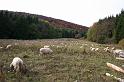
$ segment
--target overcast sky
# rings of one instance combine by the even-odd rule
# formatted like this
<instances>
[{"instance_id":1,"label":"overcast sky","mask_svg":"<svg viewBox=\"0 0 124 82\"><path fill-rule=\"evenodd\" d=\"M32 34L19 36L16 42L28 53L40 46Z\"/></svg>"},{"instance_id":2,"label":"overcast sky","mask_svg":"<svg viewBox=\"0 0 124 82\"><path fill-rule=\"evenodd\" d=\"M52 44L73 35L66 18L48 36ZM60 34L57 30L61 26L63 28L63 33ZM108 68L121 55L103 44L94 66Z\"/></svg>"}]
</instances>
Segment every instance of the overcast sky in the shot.
<instances>
[{"instance_id":1,"label":"overcast sky","mask_svg":"<svg viewBox=\"0 0 124 82\"><path fill-rule=\"evenodd\" d=\"M7 10L14 11L25 12L29 13L38 14L46 16L55 18L64 20L75 23L86 26L91 26L93 23L98 21L98 20L103 18L107 16L114 15L114 16L120 12L123 7L124 10L124 0L0 0L0 10Z\"/></svg>"}]
</instances>

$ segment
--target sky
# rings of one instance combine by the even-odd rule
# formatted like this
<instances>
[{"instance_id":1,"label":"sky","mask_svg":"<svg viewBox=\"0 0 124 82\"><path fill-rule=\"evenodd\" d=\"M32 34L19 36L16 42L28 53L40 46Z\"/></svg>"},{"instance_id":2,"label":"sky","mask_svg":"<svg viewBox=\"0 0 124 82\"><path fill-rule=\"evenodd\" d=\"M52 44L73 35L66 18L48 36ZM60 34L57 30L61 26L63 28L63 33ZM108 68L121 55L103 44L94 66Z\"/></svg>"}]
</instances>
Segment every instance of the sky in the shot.
<instances>
[{"instance_id":1,"label":"sky","mask_svg":"<svg viewBox=\"0 0 124 82\"><path fill-rule=\"evenodd\" d=\"M100 19L102 19L108 16L112 15L116 16L115 15L120 13L123 8L124 10L124 0L0 0L0 10L7 10L12 11L25 12L29 13L42 15L55 18L64 20L70 22L78 24L85 26L91 26Z\"/></svg>"}]
</instances>

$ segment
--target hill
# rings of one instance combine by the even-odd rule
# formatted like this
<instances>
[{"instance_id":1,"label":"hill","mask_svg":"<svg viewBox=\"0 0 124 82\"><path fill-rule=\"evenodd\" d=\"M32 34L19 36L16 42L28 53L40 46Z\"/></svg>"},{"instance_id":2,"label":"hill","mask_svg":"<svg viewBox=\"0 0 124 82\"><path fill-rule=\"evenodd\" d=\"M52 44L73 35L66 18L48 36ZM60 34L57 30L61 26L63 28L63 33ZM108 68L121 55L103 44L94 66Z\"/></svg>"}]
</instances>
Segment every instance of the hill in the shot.
<instances>
[{"instance_id":1,"label":"hill","mask_svg":"<svg viewBox=\"0 0 124 82\"><path fill-rule=\"evenodd\" d=\"M89 29L87 34L88 34L87 36L88 40L100 43L119 43L119 40L120 42L123 38L124 40L124 10L122 10L120 14L118 14L114 17L115 16L110 16L106 17L103 19L101 19L97 22L93 24L93 27L92 25L90 29Z\"/></svg>"},{"instance_id":2,"label":"hill","mask_svg":"<svg viewBox=\"0 0 124 82\"><path fill-rule=\"evenodd\" d=\"M63 20L54 18L41 15L36 14L32 14L23 12L19 12L7 11L9 12L16 13L14 14L21 15L28 16L28 15L37 17L41 20L44 20L49 22L52 26L60 28L67 28L79 30L87 31L88 29L88 27L87 26L83 26L78 24L73 23Z\"/></svg>"},{"instance_id":3,"label":"hill","mask_svg":"<svg viewBox=\"0 0 124 82\"><path fill-rule=\"evenodd\" d=\"M87 31L88 29L88 27L76 24L62 20L53 18L40 15L38 15L38 17L44 20L46 20L51 23L51 25L55 26L56 27L63 28L67 28L79 30Z\"/></svg>"},{"instance_id":4,"label":"hill","mask_svg":"<svg viewBox=\"0 0 124 82\"><path fill-rule=\"evenodd\" d=\"M77 35L82 36L80 37L86 36L86 33L88 29L88 27L79 25L72 23L68 22L58 19L53 18L40 15L26 13L24 12L17 12L2 10L0 10L0 29L1 27L0 34L0 38L5 39L36 39L47 38L45 39L52 38L74 38L76 36L77 38Z\"/></svg>"}]
</instances>

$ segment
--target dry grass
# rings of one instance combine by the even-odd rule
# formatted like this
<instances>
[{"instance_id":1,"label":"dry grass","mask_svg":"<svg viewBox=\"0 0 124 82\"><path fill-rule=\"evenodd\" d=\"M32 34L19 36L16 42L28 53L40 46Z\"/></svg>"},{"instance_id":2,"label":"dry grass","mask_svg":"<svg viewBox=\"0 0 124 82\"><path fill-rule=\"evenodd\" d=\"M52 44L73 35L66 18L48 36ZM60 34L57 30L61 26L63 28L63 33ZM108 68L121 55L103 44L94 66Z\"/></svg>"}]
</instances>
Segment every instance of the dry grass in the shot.
<instances>
[{"instance_id":1,"label":"dry grass","mask_svg":"<svg viewBox=\"0 0 124 82\"><path fill-rule=\"evenodd\" d=\"M17 82L18 80L21 82L72 82L76 81L81 82L115 82L117 81L113 79L106 76L105 75L106 72L108 72L119 77L120 77L124 78L124 74L116 72L117 71L112 70L106 66L106 62L109 62L119 66L123 65L124 61L116 60L112 53L104 52L103 49L104 48L107 46L111 47L113 45L103 45L90 42L84 40L70 39L47 39L45 40L0 40L0 46L1 46L5 47L6 45L11 44L12 46L11 48L7 50L5 49L0 49L0 56L1 56L0 60L4 62L4 70L7 82ZM14 57L16 57L16 56L20 57L26 64L29 71L26 75L24 75L19 78L17 78L13 72L8 72L9 68L9 65ZM45 55L39 56L39 49L45 45L49 45L50 47L54 52L52 55ZM91 46L95 47L99 47L101 49L97 52L91 52L90 49Z\"/></svg>"}]
</instances>

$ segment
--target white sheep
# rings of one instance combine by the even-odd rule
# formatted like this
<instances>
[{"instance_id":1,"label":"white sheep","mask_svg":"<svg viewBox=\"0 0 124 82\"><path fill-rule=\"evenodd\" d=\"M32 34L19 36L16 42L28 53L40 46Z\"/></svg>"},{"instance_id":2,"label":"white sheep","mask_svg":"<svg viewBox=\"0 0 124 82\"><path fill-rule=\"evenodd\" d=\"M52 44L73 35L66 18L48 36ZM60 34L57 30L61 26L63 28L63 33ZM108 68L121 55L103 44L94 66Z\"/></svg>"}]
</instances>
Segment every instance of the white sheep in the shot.
<instances>
[{"instance_id":1,"label":"white sheep","mask_svg":"<svg viewBox=\"0 0 124 82\"><path fill-rule=\"evenodd\" d=\"M49 48L50 46L45 45L44 48Z\"/></svg>"},{"instance_id":2,"label":"white sheep","mask_svg":"<svg viewBox=\"0 0 124 82\"><path fill-rule=\"evenodd\" d=\"M100 48L95 48L95 51L98 51L99 49Z\"/></svg>"},{"instance_id":3,"label":"white sheep","mask_svg":"<svg viewBox=\"0 0 124 82\"><path fill-rule=\"evenodd\" d=\"M114 55L118 55L120 57L124 57L124 50L118 49L114 50L111 50L111 51Z\"/></svg>"},{"instance_id":4,"label":"white sheep","mask_svg":"<svg viewBox=\"0 0 124 82\"><path fill-rule=\"evenodd\" d=\"M91 47L90 46L91 51L95 51L95 48Z\"/></svg>"},{"instance_id":5,"label":"white sheep","mask_svg":"<svg viewBox=\"0 0 124 82\"><path fill-rule=\"evenodd\" d=\"M90 47L90 50L93 51L98 51L99 49L100 48L96 48Z\"/></svg>"},{"instance_id":6,"label":"white sheep","mask_svg":"<svg viewBox=\"0 0 124 82\"><path fill-rule=\"evenodd\" d=\"M113 54L115 55L119 55L120 52L124 50L116 49L116 50L112 50Z\"/></svg>"},{"instance_id":7,"label":"white sheep","mask_svg":"<svg viewBox=\"0 0 124 82\"><path fill-rule=\"evenodd\" d=\"M119 52L119 57L124 57L124 50L122 51Z\"/></svg>"},{"instance_id":8,"label":"white sheep","mask_svg":"<svg viewBox=\"0 0 124 82\"><path fill-rule=\"evenodd\" d=\"M109 47L107 47L105 48L104 49L105 52L109 52Z\"/></svg>"},{"instance_id":9,"label":"white sheep","mask_svg":"<svg viewBox=\"0 0 124 82\"><path fill-rule=\"evenodd\" d=\"M10 65L11 71L15 71L17 74L17 72L21 72L25 73L26 69L26 68L22 60L23 59L18 58L20 57L15 57Z\"/></svg>"},{"instance_id":10,"label":"white sheep","mask_svg":"<svg viewBox=\"0 0 124 82\"><path fill-rule=\"evenodd\" d=\"M6 49L8 49L13 46L10 44L6 46Z\"/></svg>"},{"instance_id":11,"label":"white sheep","mask_svg":"<svg viewBox=\"0 0 124 82\"><path fill-rule=\"evenodd\" d=\"M40 54L52 54L54 52L49 48L40 48Z\"/></svg>"}]
</instances>

